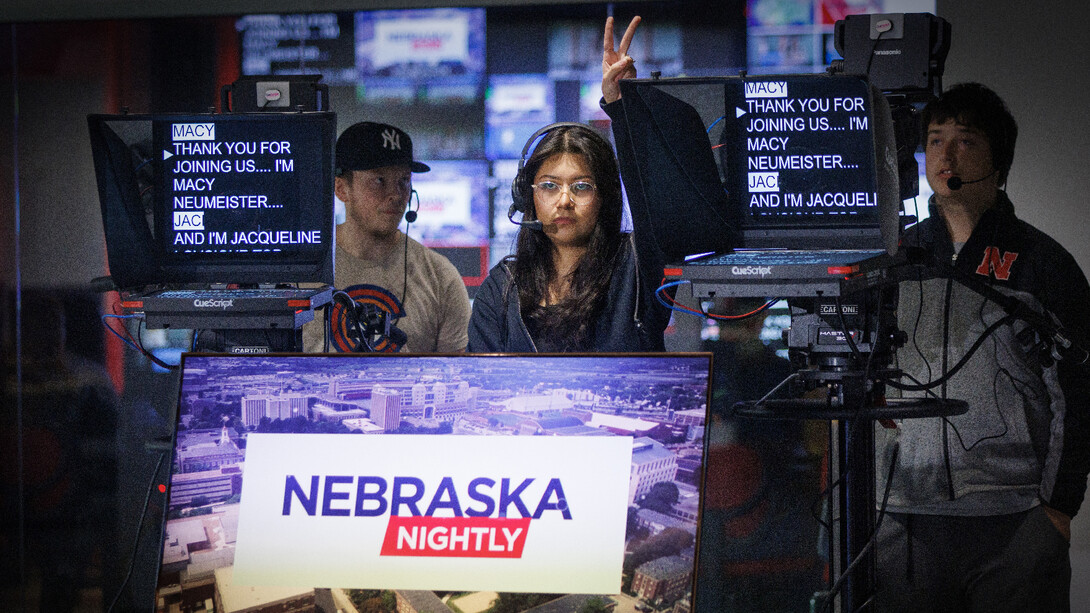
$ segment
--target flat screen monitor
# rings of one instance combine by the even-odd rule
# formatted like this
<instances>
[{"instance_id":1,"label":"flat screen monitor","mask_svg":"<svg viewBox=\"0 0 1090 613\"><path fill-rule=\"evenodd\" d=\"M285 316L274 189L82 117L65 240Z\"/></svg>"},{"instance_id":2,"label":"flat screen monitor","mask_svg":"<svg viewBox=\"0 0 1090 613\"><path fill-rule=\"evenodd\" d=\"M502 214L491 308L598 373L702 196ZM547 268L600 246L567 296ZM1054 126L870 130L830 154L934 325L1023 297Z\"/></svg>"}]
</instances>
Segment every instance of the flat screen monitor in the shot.
<instances>
[{"instance_id":1,"label":"flat screen monitor","mask_svg":"<svg viewBox=\"0 0 1090 613\"><path fill-rule=\"evenodd\" d=\"M354 15L348 12L334 13L261 14L243 16L235 24L242 52L242 73L246 75L281 75L320 74L324 83L336 86L353 86L359 77L352 37Z\"/></svg>"},{"instance_id":2,"label":"flat screen monitor","mask_svg":"<svg viewBox=\"0 0 1090 613\"><path fill-rule=\"evenodd\" d=\"M711 133L719 132L720 156L728 170L728 191L740 195L751 222L746 226L811 226L816 218L831 226L877 225L879 217L879 172L885 155L896 152L895 143L875 125L891 125L885 100L862 79L848 76L789 76L733 80L726 83L725 118ZM896 185L896 176L885 178Z\"/></svg>"},{"instance_id":3,"label":"flat screen monitor","mask_svg":"<svg viewBox=\"0 0 1090 613\"><path fill-rule=\"evenodd\" d=\"M897 156L889 108L883 96L862 77L842 75L772 75L704 78L642 79L621 82L631 134L651 152L637 161L642 171L662 174L662 181L643 180L649 204L670 209L658 213L671 219L668 232L692 241L688 254L723 250L714 242L722 220L735 220L742 233L742 243L733 247L792 249L896 249L899 210ZM682 214L684 206L694 210Z\"/></svg>"},{"instance_id":4,"label":"flat screen monitor","mask_svg":"<svg viewBox=\"0 0 1090 613\"><path fill-rule=\"evenodd\" d=\"M408 230L411 236L429 246L448 245L468 245L478 241L479 237L488 233L488 201L487 162L483 160L435 161L428 160L431 172L414 175L413 186L417 193L411 205L418 213L417 219Z\"/></svg>"},{"instance_id":5,"label":"flat screen monitor","mask_svg":"<svg viewBox=\"0 0 1090 613\"><path fill-rule=\"evenodd\" d=\"M355 13L355 32L356 66L360 78L359 95L364 100L379 101L385 98L410 104L419 95L430 103L472 103L480 98L485 66L485 10L477 8L443 8L438 9L359 12Z\"/></svg>"},{"instance_id":6,"label":"flat screen monitor","mask_svg":"<svg viewBox=\"0 0 1090 613\"><path fill-rule=\"evenodd\" d=\"M117 286L124 289L147 285L333 283L333 149L336 115L324 112L183 115L90 115L89 123L111 274Z\"/></svg>"},{"instance_id":7,"label":"flat screen monitor","mask_svg":"<svg viewBox=\"0 0 1090 613\"><path fill-rule=\"evenodd\" d=\"M372 610L480 611L492 606L506 610L643 610L651 606L691 609L697 554L711 354L387 355L375 354L236 356L184 354L156 599L158 610L191 610L212 598L216 611L281 607Z\"/></svg>"},{"instance_id":8,"label":"flat screen monitor","mask_svg":"<svg viewBox=\"0 0 1090 613\"><path fill-rule=\"evenodd\" d=\"M519 157L526 140L541 127L555 122L555 84L543 74L523 74L519 75L492 75L486 94L485 152L488 158L492 160Z\"/></svg>"}]
</instances>

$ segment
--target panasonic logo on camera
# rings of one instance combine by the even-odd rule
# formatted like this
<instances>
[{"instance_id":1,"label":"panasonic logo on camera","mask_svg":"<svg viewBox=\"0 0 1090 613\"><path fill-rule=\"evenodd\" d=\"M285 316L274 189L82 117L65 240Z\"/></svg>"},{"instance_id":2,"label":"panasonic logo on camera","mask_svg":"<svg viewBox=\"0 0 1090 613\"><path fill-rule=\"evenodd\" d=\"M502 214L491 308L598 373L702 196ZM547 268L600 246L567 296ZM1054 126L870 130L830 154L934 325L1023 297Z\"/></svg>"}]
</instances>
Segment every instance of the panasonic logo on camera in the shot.
<instances>
[{"instance_id":1,"label":"panasonic logo on camera","mask_svg":"<svg viewBox=\"0 0 1090 613\"><path fill-rule=\"evenodd\" d=\"M225 309L233 307L233 299L195 299L193 302L193 306L199 308L221 308Z\"/></svg>"},{"instance_id":2,"label":"panasonic logo on camera","mask_svg":"<svg viewBox=\"0 0 1090 613\"><path fill-rule=\"evenodd\" d=\"M771 266L735 266L731 268L731 274L742 276L766 276L771 274Z\"/></svg>"}]
</instances>

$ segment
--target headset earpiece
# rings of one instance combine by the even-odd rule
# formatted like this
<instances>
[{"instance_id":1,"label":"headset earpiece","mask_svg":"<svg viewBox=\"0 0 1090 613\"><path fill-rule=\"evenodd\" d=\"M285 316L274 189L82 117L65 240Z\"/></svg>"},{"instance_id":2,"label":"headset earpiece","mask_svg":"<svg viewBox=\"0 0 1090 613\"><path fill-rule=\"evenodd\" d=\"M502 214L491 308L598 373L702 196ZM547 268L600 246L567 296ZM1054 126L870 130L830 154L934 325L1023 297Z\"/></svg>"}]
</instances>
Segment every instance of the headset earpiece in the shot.
<instances>
[{"instance_id":1,"label":"headset earpiece","mask_svg":"<svg viewBox=\"0 0 1090 613\"><path fill-rule=\"evenodd\" d=\"M528 194L531 190L529 184L523 185L525 182L523 167L524 167L524 160L520 160L518 171L512 183L511 188L512 203L509 212L509 217L511 217L517 212L522 213L525 217L532 208L532 194Z\"/></svg>"}]
</instances>

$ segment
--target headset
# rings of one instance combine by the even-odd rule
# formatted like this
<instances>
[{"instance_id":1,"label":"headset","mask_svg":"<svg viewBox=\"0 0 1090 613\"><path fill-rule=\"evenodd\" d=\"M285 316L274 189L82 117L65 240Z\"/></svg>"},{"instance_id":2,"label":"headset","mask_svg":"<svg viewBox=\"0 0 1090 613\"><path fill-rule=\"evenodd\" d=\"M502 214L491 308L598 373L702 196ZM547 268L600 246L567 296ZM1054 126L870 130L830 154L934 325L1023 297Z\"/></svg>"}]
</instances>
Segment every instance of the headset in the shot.
<instances>
[{"instance_id":1,"label":"headset","mask_svg":"<svg viewBox=\"0 0 1090 613\"><path fill-rule=\"evenodd\" d=\"M960 189L964 185L976 183L984 181L1001 171L998 167L991 172L984 176L977 179L967 181L955 176L948 179L946 185L952 192Z\"/></svg>"},{"instance_id":2,"label":"headset","mask_svg":"<svg viewBox=\"0 0 1090 613\"><path fill-rule=\"evenodd\" d=\"M404 303L407 293L408 257L409 227L417 220L419 207L419 193L413 188L410 193L409 201L407 204L407 210L404 215L406 223L406 227L404 232L405 238L403 246L403 283L402 294L400 300ZM416 204L416 209L412 209L412 203L415 198ZM404 340L399 345L405 345Z\"/></svg>"},{"instance_id":3,"label":"headset","mask_svg":"<svg viewBox=\"0 0 1090 613\"><path fill-rule=\"evenodd\" d=\"M511 186L512 203L508 212L508 219L513 223L532 230L542 230L543 224L538 220L527 220L526 216L534 210L532 188L533 177L528 175L524 171L532 147L549 132L556 129L566 127L578 127L590 129L587 125L575 122L557 122L545 126L534 132L526 142L522 150L516 175ZM523 221L515 222L513 218L516 212L521 212Z\"/></svg>"},{"instance_id":4,"label":"headset","mask_svg":"<svg viewBox=\"0 0 1090 613\"><path fill-rule=\"evenodd\" d=\"M418 193L415 189L411 189L409 201L407 204L407 210L404 217L408 225L411 224L417 220L419 207L419 197ZM416 209L411 208L414 198L416 202ZM408 228L407 224L406 232Z\"/></svg>"}]
</instances>

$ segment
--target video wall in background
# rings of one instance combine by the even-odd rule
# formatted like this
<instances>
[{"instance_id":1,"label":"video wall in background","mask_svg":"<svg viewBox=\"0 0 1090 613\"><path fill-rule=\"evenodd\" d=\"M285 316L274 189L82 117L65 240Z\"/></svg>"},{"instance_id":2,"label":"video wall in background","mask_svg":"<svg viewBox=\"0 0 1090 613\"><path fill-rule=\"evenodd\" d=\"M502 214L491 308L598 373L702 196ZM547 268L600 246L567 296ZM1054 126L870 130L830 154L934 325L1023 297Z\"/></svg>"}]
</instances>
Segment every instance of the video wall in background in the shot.
<instances>
[{"instance_id":1,"label":"video wall in background","mask_svg":"<svg viewBox=\"0 0 1090 613\"><path fill-rule=\"evenodd\" d=\"M600 106L602 28L607 15L614 14L619 34L634 14L644 19L630 50L642 77L657 71L665 77L724 75L746 70L754 74L820 72L836 57L832 42L833 23L850 13L934 12L934 0L727 0L719 2L684 0L496 7L477 7L244 16L237 23L244 75L321 74L330 88L331 107L338 115L338 130L360 120L392 123L412 135L416 156L437 170L413 178L421 199L419 220L408 230L411 236L432 246L480 248L483 258L465 258L459 266L489 266L510 252L517 226L507 220L511 182L526 139L541 126L561 120L589 123L608 135L608 121ZM471 289L484 270L461 270Z\"/></svg>"}]
</instances>

